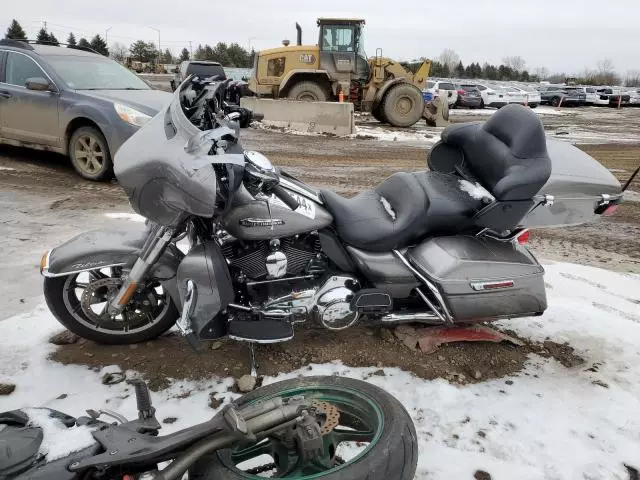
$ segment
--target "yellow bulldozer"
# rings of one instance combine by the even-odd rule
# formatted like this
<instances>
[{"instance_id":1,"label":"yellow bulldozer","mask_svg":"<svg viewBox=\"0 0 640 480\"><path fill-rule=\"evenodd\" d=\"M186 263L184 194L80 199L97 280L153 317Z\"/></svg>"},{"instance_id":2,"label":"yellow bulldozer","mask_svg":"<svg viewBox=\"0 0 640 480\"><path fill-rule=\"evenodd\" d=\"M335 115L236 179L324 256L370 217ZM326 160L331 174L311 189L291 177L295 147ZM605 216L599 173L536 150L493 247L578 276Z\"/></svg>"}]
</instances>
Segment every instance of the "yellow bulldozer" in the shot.
<instances>
[{"instance_id":1,"label":"yellow bulldozer","mask_svg":"<svg viewBox=\"0 0 640 480\"><path fill-rule=\"evenodd\" d=\"M296 22L297 36L297 45L290 45L288 40L284 40L282 47L257 52L252 76L249 82L249 89L260 97L281 98L303 101L335 101L341 99L352 102L358 110L371 113L377 120L398 127L409 127L424 117L431 123L438 123L433 117L448 116L448 111L442 112L441 108L425 104L422 92L432 63L426 59L414 75L397 62L382 56L382 50L378 47L375 57L367 58L364 50L363 37L364 19L319 18L317 22L319 29L319 40L317 45L302 45L302 29Z\"/></svg>"}]
</instances>

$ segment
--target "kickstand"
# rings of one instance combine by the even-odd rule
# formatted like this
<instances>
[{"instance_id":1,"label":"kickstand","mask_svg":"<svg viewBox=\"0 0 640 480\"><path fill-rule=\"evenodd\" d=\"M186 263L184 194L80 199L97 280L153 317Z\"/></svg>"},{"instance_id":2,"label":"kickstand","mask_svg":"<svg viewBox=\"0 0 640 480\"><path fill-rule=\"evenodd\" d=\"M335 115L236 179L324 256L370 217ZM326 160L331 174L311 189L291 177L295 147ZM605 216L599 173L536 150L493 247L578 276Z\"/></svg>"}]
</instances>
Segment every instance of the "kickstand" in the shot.
<instances>
[{"instance_id":1,"label":"kickstand","mask_svg":"<svg viewBox=\"0 0 640 480\"><path fill-rule=\"evenodd\" d=\"M250 374L251 376L257 379L258 375L257 372L257 368L260 366L256 363L255 350L255 344L254 342L250 342L248 343L249 349L249 354Z\"/></svg>"}]
</instances>

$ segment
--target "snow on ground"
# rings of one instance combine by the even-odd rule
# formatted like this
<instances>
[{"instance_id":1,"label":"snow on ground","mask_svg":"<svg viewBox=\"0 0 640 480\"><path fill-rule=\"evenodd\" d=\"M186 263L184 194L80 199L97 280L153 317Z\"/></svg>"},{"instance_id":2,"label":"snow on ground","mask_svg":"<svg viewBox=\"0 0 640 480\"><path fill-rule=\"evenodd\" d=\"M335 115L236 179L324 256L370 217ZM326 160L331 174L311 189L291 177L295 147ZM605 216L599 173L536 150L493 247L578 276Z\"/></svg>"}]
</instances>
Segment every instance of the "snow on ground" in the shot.
<instances>
[{"instance_id":1,"label":"snow on ground","mask_svg":"<svg viewBox=\"0 0 640 480\"><path fill-rule=\"evenodd\" d=\"M136 214L121 212L114 213L109 213L103 214L107 217L113 219L120 219L143 223L147 220L143 216Z\"/></svg>"},{"instance_id":2,"label":"snow on ground","mask_svg":"<svg viewBox=\"0 0 640 480\"><path fill-rule=\"evenodd\" d=\"M375 139L385 141L412 142L418 142L427 145L432 145L436 143L440 140L440 134L444 128L429 128L428 131L408 129L404 130L389 128L381 124L375 124L371 125L356 125L356 133L351 136L355 138L362 138Z\"/></svg>"},{"instance_id":3,"label":"snow on ground","mask_svg":"<svg viewBox=\"0 0 640 480\"><path fill-rule=\"evenodd\" d=\"M491 108L478 109L457 108L453 109L450 109L449 113L452 118L468 116L491 116L499 110ZM539 106L534 109L531 109L531 111L541 116L561 116L572 115L568 111L549 106Z\"/></svg>"},{"instance_id":4,"label":"snow on ground","mask_svg":"<svg viewBox=\"0 0 640 480\"><path fill-rule=\"evenodd\" d=\"M493 479L628 479L624 463L640 469L640 275L615 273L590 267L558 263L547 266L549 309L542 317L504 321L499 324L535 341L551 340L568 343L587 361L583 366L567 369L554 360L533 355L522 373L510 377L463 386L451 384L444 380L426 381L394 368L384 368L385 376L370 376L376 368L348 368L336 361L278 377L266 379L266 383L303 374L335 374L365 379L386 389L400 399L411 415L416 426L420 449L418 479L470 478L477 469L489 472ZM135 416L135 401L125 383L107 387L100 383L101 374L115 368L109 366L99 373L80 366L65 366L47 361L47 356L55 347L47 343L48 336L61 328L43 306L30 313L0 322L0 382L9 381L18 385L14 394L0 398L0 411L29 406L47 406L78 416L88 408L107 408L119 411L130 418ZM213 412L207 405L208 394L213 391L228 399L234 395L226 391L233 382L231 378L212 378L199 383L175 381L169 389L152 394L160 419L172 416L179 418L175 424L162 426L165 434L207 419ZM187 398L177 398L185 390L193 391Z\"/></svg>"}]
</instances>

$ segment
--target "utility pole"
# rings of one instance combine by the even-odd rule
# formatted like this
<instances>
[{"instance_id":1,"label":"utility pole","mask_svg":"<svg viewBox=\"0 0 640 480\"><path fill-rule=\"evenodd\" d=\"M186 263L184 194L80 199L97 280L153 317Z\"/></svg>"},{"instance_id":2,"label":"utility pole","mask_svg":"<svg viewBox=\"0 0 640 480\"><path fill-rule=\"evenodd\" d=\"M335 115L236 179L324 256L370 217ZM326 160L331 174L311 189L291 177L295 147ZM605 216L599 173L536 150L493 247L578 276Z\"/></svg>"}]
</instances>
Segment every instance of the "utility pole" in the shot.
<instances>
[{"instance_id":1,"label":"utility pole","mask_svg":"<svg viewBox=\"0 0 640 480\"><path fill-rule=\"evenodd\" d=\"M158 56L156 68L157 69L161 62L161 51L160 34L160 30L156 28L152 27L149 27L150 29L155 30L158 34Z\"/></svg>"},{"instance_id":2,"label":"utility pole","mask_svg":"<svg viewBox=\"0 0 640 480\"><path fill-rule=\"evenodd\" d=\"M193 59L192 42L192 41L187 42L189 43L190 59Z\"/></svg>"},{"instance_id":3,"label":"utility pole","mask_svg":"<svg viewBox=\"0 0 640 480\"><path fill-rule=\"evenodd\" d=\"M111 26L109 27L105 30L105 43L108 44L108 34L109 30L113 29L112 28Z\"/></svg>"}]
</instances>

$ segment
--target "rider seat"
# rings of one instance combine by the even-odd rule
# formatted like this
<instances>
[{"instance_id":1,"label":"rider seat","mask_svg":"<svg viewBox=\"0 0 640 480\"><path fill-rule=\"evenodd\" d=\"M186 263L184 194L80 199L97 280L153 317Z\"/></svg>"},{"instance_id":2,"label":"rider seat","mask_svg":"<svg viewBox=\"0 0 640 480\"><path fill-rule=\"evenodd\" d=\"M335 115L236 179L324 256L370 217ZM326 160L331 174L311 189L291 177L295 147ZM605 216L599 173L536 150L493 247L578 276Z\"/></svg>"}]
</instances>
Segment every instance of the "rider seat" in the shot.
<instances>
[{"instance_id":1,"label":"rider seat","mask_svg":"<svg viewBox=\"0 0 640 480\"><path fill-rule=\"evenodd\" d=\"M533 205L533 198L547 181L551 173L551 161L547 152L544 129L536 114L519 105L509 105L499 110L486 123L459 124L448 127L442 132L441 140L433 147L428 160L431 172L396 173L375 187L349 199L328 190L320 190L326 207L334 216L337 232L344 242L360 249L380 252L404 247L416 242L428 235L449 234L480 228L492 228L499 231L515 227Z\"/></svg>"}]
</instances>

